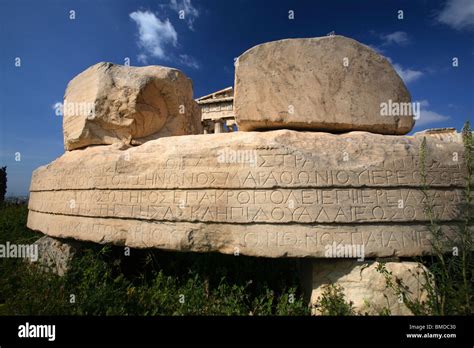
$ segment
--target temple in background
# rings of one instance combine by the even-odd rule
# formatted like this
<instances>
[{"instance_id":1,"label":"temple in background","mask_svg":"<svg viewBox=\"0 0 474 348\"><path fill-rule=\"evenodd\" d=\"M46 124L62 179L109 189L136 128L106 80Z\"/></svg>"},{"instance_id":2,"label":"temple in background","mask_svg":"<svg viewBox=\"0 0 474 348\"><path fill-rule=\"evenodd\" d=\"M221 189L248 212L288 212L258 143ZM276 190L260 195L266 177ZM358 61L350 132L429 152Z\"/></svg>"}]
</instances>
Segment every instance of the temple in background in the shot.
<instances>
[{"instance_id":1,"label":"temple in background","mask_svg":"<svg viewBox=\"0 0 474 348\"><path fill-rule=\"evenodd\" d=\"M202 113L202 118L201 118L205 134L212 133L220 133L237 131L237 127L233 110L233 102L234 96L233 87L228 87L197 99L195 100L200 105Z\"/></svg>"}]
</instances>

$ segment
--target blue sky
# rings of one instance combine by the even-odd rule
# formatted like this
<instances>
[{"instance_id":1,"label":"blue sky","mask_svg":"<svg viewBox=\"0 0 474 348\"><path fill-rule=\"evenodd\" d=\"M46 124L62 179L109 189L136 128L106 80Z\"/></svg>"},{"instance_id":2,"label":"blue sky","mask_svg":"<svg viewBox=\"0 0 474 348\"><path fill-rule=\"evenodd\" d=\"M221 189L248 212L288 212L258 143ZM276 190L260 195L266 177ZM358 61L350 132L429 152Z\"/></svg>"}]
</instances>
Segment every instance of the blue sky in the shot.
<instances>
[{"instance_id":1,"label":"blue sky","mask_svg":"<svg viewBox=\"0 0 474 348\"><path fill-rule=\"evenodd\" d=\"M0 0L0 166L8 165L8 195L27 195L32 170L55 159L63 153L62 118L55 115L53 104L62 101L67 82L89 66L101 61L123 64L128 57L131 65L161 65L179 68L193 80L195 98L233 84L233 59L256 44L284 38L311 37L323 36L331 32L353 38L374 48L390 59L406 83L414 101L422 102L422 115L414 131L435 127L455 127L459 130L466 119L472 119L474 94L474 0L422 1L406 1L400 0L368 1L332 0L328 1L302 0L162 0L147 1L79 0ZM458 67L453 66L453 57L458 58ZM294 19L289 19L289 11L294 11ZM399 10L403 10L403 19L399 19Z\"/></svg>"}]
</instances>

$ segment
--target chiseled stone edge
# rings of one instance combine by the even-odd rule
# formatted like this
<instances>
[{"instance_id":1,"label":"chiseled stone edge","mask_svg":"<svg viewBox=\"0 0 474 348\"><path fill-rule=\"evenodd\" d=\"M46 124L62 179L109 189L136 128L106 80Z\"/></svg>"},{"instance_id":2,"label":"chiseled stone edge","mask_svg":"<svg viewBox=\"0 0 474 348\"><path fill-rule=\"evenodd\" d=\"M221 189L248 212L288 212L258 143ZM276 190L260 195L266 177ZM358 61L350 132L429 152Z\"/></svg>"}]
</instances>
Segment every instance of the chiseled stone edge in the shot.
<instances>
[{"instance_id":1,"label":"chiseled stone edge","mask_svg":"<svg viewBox=\"0 0 474 348\"><path fill-rule=\"evenodd\" d=\"M352 223L371 223L428 222L429 218L424 211L424 193L420 190L391 188L383 190L369 188L361 190L343 190L347 195L347 201L338 201L337 189L319 190L284 189L272 190L224 190L220 189L198 190L74 190L31 192L29 209L39 212L64 215L161 221L223 223L262 223L275 224L302 223L306 224L325 223L343 224ZM461 217L463 190L432 190L428 191L434 211L439 221L458 221ZM154 201L142 200L140 194L149 192L156 193ZM281 201L271 201L271 192L281 192ZM327 203L323 203L324 192L334 194L329 199L335 201ZM304 204L304 191L315 193L309 200ZM242 192L247 193L242 202L237 197ZM363 192L371 194L365 198L371 202L363 202ZM136 202L131 201L131 192L136 193ZM102 199L109 197L112 192L113 200ZM232 193L231 199L224 193ZM75 207L71 207L69 202L74 202ZM398 205L402 200L404 207ZM293 207L287 207L290 201ZM233 216L233 209L238 210ZM262 193L266 199L262 201ZM164 201L159 201L160 195ZM192 193L188 198L187 193Z\"/></svg>"},{"instance_id":2,"label":"chiseled stone edge","mask_svg":"<svg viewBox=\"0 0 474 348\"><path fill-rule=\"evenodd\" d=\"M361 244L362 240L371 241L372 245L364 242L366 258L395 256L404 257L418 256L431 253L430 234L427 224L382 224L334 226L320 225L235 224L215 223L194 223L150 222L127 219L77 217L73 216L42 213L30 210L27 225L31 229L40 231L53 237L69 238L100 243L109 243L137 248L155 248L167 250L205 252L217 252L228 254L267 257L302 257L325 258L326 245L331 245L335 240L346 245L352 241L340 238L350 232L354 239L351 244ZM442 224L442 230L445 236L455 237L455 224ZM417 240L417 245L400 246L401 237L408 242L414 235ZM380 240L380 233L386 245L398 245L398 247L376 247ZM308 243L314 243L315 247L308 247Z\"/></svg>"},{"instance_id":3,"label":"chiseled stone edge","mask_svg":"<svg viewBox=\"0 0 474 348\"><path fill-rule=\"evenodd\" d=\"M136 147L120 150L112 146L92 146L80 151L70 151L47 165L37 168L32 175L30 191L121 188L125 189L152 188L156 189L189 188L254 188L343 187L424 187L419 172L419 148L422 136L387 136L361 132L352 132L340 135L318 132L313 133L279 130L265 133L248 132L161 138ZM463 161L464 147L460 144L427 136L427 184L431 187L464 187L466 170ZM226 150L255 151L257 163L218 163L219 154ZM288 156L298 164L281 163L273 157ZM328 182L313 181L316 172L331 178ZM348 180L334 181L340 173L344 173ZM345 163L342 157L345 150L351 160ZM457 163L451 159L454 153L460 154ZM288 172L293 179L290 184L286 182ZM205 178L205 182L199 183L199 175ZM163 167L171 159L172 165ZM373 141L368 151L365 146ZM375 181L382 174L380 183ZM307 163L308 167L302 166L302 162ZM350 144L354 149L346 149ZM262 161L270 162L264 166Z\"/></svg>"}]
</instances>

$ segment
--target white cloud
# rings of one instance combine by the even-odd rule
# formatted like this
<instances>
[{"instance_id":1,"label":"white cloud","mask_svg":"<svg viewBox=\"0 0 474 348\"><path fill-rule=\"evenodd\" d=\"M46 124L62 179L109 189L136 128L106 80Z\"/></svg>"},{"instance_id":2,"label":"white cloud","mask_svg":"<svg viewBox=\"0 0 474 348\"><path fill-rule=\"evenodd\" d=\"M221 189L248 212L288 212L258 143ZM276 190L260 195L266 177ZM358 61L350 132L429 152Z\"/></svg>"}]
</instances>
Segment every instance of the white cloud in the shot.
<instances>
[{"instance_id":1,"label":"white cloud","mask_svg":"<svg viewBox=\"0 0 474 348\"><path fill-rule=\"evenodd\" d=\"M425 74L421 71L417 70L413 70L409 68L405 68L400 65L400 64L396 63L392 65L396 71L405 83L406 84L417 80Z\"/></svg>"},{"instance_id":2,"label":"white cloud","mask_svg":"<svg viewBox=\"0 0 474 348\"><path fill-rule=\"evenodd\" d=\"M391 63L398 74L401 77L405 84L407 84L416 80L417 80L425 74L422 71L410 69L411 68L405 68L399 64L398 63L394 63L390 57L386 57L389 62Z\"/></svg>"},{"instance_id":3,"label":"white cloud","mask_svg":"<svg viewBox=\"0 0 474 348\"><path fill-rule=\"evenodd\" d=\"M138 25L139 37L138 45L141 50L137 57L139 63L148 64L151 58L157 58L166 61L176 61L185 66L198 70L200 66L197 60L191 56L186 54L176 54L175 49L179 48L178 43L178 35L173 25L168 18L162 20L153 13L149 11L136 11L129 14L130 18ZM189 0L183 2L184 8L193 13L189 8L193 8ZM177 1L172 1L171 4L178 6ZM194 14L196 17L198 14Z\"/></svg>"},{"instance_id":4,"label":"white cloud","mask_svg":"<svg viewBox=\"0 0 474 348\"><path fill-rule=\"evenodd\" d=\"M409 44L410 40L407 33L402 31L398 31L388 34L381 34L380 37L383 41L382 45L392 45L390 44L404 45Z\"/></svg>"},{"instance_id":5,"label":"white cloud","mask_svg":"<svg viewBox=\"0 0 474 348\"><path fill-rule=\"evenodd\" d=\"M449 120L451 118L448 116L442 115L433 111L421 109L420 114L420 118L417 120L415 125L418 127L419 126L424 126L428 124L435 123L437 123Z\"/></svg>"},{"instance_id":6,"label":"white cloud","mask_svg":"<svg viewBox=\"0 0 474 348\"><path fill-rule=\"evenodd\" d=\"M474 1L470 0L448 0L445 5L441 12L438 14L437 19L438 21L451 27L458 30L467 29L474 29Z\"/></svg>"},{"instance_id":7,"label":"white cloud","mask_svg":"<svg viewBox=\"0 0 474 348\"><path fill-rule=\"evenodd\" d=\"M420 102L419 100L420 106L420 116L418 120L416 120L415 127L424 126L429 125L427 124L437 123L450 120L450 117L445 115L440 114L434 111L428 109L429 105L430 105L428 101L426 100L421 100Z\"/></svg>"},{"instance_id":8,"label":"white cloud","mask_svg":"<svg viewBox=\"0 0 474 348\"><path fill-rule=\"evenodd\" d=\"M141 53L137 56L137 60L141 63L146 64L148 64L148 59L146 55L142 53Z\"/></svg>"},{"instance_id":9,"label":"white cloud","mask_svg":"<svg viewBox=\"0 0 474 348\"><path fill-rule=\"evenodd\" d=\"M179 18L186 21L189 29L194 31L194 23L195 19L199 17L200 14L198 10L192 5L191 0L171 0L169 6L173 10L177 12L180 17Z\"/></svg>"},{"instance_id":10,"label":"white cloud","mask_svg":"<svg viewBox=\"0 0 474 348\"><path fill-rule=\"evenodd\" d=\"M199 63L194 58L190 56L185 54L181 54L180 56L179 54L179 59L180 63L191 68L195 69L199 69L200 67Z\"/></svg>"},{"instance_id":11,"label":"white cloud","mask_svg":"<svg viewBox=\"0 0 474 348\"><path fill-rule=\"evenodd\" d=\"M139 61L146 63L148 57L160 58L166 60L170 58L167 55L166 48L170 45L177 46L178 40L178 36L176 30L168 19L162 21L153 13L149 11L136 11L129 14L130 18L137 24L139 32L139 39L138 46L144 50L138 57Z\"/></svg>"}]
</instances>

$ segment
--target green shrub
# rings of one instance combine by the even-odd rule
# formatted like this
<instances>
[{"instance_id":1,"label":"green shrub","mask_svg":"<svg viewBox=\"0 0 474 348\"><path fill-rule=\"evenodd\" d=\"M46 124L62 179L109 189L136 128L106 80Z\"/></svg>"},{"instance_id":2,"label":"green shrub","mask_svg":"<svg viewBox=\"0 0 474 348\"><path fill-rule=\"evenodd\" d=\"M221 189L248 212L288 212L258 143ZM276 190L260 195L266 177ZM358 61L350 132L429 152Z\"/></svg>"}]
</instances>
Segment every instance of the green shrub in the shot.
<instances>
[{"instance_id":1,"label":"green shrub","mask_svg":"<svg viewBox=\"0 0 474 348\"><path fill-rule=\"evenodd\" d=\"M330 316L344 316L355 315L356 313L353 307L353 303L346 301L343 289L340 285L332 284L324 285L324 289L315 306L315 307L321 315Z\"/></svg>"},{"instance_id":2,"label":"green shrub","mask_svg":"<svg viewBox=\"0 0 474 348\"><path fill-rule=\"evenodd\" d=\"M7 175L6 168L8 167L0 167L0 203L1 205L4 201L7 189Z\"/></svg>"},{"instance_id":3,"label":"green shrub","mask_svg":"<svg viewBox=\"0 0 474 348\"><path fill-rule=\"evenodd\" d=\"M42 272L34 265L19 259L0 259L0 314L5 315L216 315L309 315L309 309L302 297L298 284L295 260L256 258L215 254L178 253L155 250L131 250L130 256L124 256L124 247L104 246L91 243L83 243L83 247L74 258L66 275L61 277L51 273ZM30 243L42 236L26 228L27 207L19 205L6 205L0 209L0 243Z\"/></svg>"}]
</instances>

